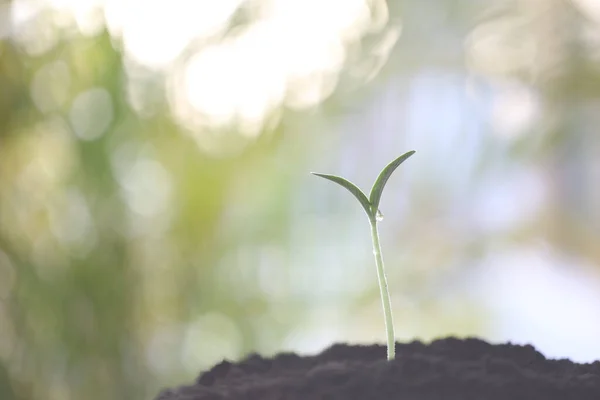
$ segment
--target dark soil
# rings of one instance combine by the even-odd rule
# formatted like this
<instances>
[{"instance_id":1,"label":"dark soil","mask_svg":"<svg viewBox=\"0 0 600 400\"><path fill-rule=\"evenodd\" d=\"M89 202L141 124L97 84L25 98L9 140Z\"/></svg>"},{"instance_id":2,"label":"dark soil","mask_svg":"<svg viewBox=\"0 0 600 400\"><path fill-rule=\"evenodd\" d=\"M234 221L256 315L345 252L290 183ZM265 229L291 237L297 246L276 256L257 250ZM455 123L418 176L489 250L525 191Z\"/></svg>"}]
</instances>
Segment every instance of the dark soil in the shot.
<instances>
[{"instance_id":1,"label":"dark soil","mask_svg":"<svg viewBox=\"0 0 600 400\"><path fill-rule=\"evenodd\" d=\"M335 345L317 355L303 357L287 353L268 359L255 354L238 363L222 362L200 376L194 385L163 391L155 400L373 400L600 400L600 361L589 364L579 364L566 360L549 360L530 346L521 346L509 344L493 345L480 340L447 338L427 344L417 341L405 344L396 343L396 359L390 362L386 360L386 348L378 345L363 346Z\"/></svg>"}]
</instances>

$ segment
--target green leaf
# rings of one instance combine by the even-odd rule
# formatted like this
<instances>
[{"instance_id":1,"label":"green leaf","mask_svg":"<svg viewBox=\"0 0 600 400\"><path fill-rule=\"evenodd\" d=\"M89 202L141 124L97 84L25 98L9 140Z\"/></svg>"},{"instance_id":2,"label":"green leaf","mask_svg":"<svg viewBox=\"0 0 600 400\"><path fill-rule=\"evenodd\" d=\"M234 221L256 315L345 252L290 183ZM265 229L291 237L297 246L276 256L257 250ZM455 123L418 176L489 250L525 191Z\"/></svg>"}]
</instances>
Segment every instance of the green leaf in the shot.
<instances>
[{"instance_id":1,"label":"green leaf","mask_svg":"<svg viewBox=\"0 0 600 400\"><path fill-rule=\"evenodd\" d=\"M370 197L370 203L373 209L372 212L377 212L383 190L389 178L396 168L401 164L407 159L415 153L415 151L409 151L391 162L382 170L375 182L371 190Z\"/></svg>"},{"instance_id":2,"label":"green leaf","mask_svg":"<svg viewBox=\"0 0 600 400\"><path fill-rule=\"evenodd\" d=\"M342 186L348 190L358 199L368 216L371 217L371 207L369 201L364 193L355 185L349 181L341 177L333 175L323 174L313 172L312 174L329 180L334 182Z\"/></svg>"}]
</instances>

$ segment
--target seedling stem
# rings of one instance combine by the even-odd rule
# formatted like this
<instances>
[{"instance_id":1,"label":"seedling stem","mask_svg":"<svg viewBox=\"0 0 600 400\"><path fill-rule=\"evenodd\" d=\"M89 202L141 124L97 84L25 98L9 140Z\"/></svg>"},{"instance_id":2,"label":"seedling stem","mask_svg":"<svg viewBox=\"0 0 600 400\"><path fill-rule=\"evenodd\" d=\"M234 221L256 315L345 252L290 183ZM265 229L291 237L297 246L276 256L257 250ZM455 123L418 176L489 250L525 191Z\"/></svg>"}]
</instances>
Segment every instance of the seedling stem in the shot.
<instances>
[{"instance_id":1,"label":"seedling stem","mask_svg":"<svg viewBox=\"0 0 600 400\"><path fill-rule=\"evenodd\" d=\"M395 337L391 302L381 249L377 224L377 218L369 218L370 223L373 249L373 253L375 257L380 294L384 313L384 317L387 339L387 359L391 360L395 358Z\"/></svg>"},{"instance_id":2,"label":"seedling stem","mask_svg":"<svg viewBox=\"0 0 600 400\"><path fill-rule=\"evenodd\" d=\"M381 249L377 224L383 217L379 209L379 205L382 193L386 183L392 173L398 166L415 153L414 151L409 151L391 162L383 169L377 178L371 190L369 198L355 185L349 181L339 176L316 173L313 174L334 182L342 186L348 190L358 199L367 215L369 220L371 231L373 249L376 265L381 298L384 314L384 320L386 329L387 345L387 359L391 360L395 358L395 338L391 302Z\"/></svg>"}]
</instances>

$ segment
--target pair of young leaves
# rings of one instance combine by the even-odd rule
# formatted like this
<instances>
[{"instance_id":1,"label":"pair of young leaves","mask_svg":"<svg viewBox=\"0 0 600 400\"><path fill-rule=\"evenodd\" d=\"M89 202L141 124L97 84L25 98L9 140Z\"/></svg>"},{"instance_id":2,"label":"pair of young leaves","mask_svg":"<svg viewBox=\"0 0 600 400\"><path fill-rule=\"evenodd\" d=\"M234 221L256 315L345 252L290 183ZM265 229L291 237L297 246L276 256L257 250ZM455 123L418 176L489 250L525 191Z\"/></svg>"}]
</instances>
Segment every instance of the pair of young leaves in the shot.
<instances>
[{"instance_id":1,"label":"pair of young leaves","mask_svg":"<svg viewBox=\"0 0 600 400\"><path fill-rule=\"evenodd\" d=\"M327 179L336 183L347 189L349 191L356 197L361 204L367 215L372 222L379 220L380 216L379 205L382 193L386 183L391 175L398 166L415 153L415 151L409 151L391 162L381 171L374 184L370 193L369 198L353 183L341 177L333 175L317 173L311 173L317 176Z\"/></svg>"}]
</instances>

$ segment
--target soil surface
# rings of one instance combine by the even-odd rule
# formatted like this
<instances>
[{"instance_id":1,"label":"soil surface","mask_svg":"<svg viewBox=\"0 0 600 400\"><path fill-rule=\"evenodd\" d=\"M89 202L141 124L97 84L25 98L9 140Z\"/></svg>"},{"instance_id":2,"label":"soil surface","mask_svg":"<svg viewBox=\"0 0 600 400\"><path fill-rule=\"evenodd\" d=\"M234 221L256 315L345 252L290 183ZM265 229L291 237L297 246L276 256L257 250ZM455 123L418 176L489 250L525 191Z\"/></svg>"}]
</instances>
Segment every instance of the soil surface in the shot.
<instances>
[{"instance_id":1,"label":"soil surface","mask_svg":"<svg viewBox=\"0 0 600 400\"><path fill-rule=\"evenodd\" d=\"M549 360L532 347L507 344L493 345L477 339L464 339L446 338L426 344L418 341L396 345L396 359L390 362L386 360L386 348L380 345L356 346L337 344L316 355L303 357L285 352L269 359L253 354L239 363L223 362L201 374L194 384L164 391L155 400L395 400L600 400L600 361L589 364L579 364L566 360Z\"/></svg>"}]
</instances>

